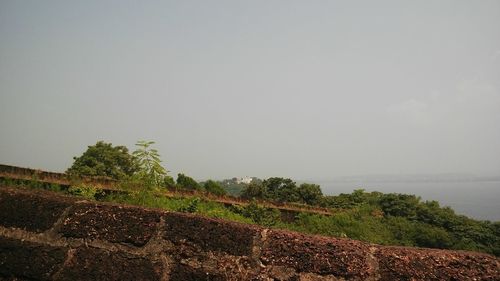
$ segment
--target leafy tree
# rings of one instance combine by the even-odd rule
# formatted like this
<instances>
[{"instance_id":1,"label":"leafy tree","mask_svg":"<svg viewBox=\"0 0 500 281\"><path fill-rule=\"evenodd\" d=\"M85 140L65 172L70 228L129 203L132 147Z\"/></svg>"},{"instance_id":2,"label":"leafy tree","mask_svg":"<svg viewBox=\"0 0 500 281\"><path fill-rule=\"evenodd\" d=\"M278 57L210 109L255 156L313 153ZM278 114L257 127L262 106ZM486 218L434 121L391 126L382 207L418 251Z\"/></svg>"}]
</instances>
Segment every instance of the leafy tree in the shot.
<instances>
[{"instance_id":1,"label":"leafy tree","mask_svg":"<svg viewBox=\"0 0 500 281\"><path fill-rule=\"evenodd\" d=\"M445 230L441 228L428 225L424 224L419 224L415 233L415 241L417 246L423 247L440 248L444 249L449 248L452 244L452 238L450 234Z\"/></svg>"},{"instance_id":2,"label":"leafy tree","mask_svg":"<svg viewBox=\"0 0 500 281\"><path fill-rule=\"evenodd\" d=\"M124 146L114 146L110 143L106 143L102 141L98 141L94 146L88 146L87 150L79 157L74 157L74 162L70 168L65 172L70 175L83 176L101 176L108 177L119 180L133 175L138 170L134 157L128 153L128 149Z\"/></svg>"},{"instance_id":3,"label":"leafy tree","mask_svg":"<svg viewBox=\"0 0 500 281\"><path fill-rule=\"evenodd\" d=\"M297 189L296 183L289 179L281 178L277 177L273 177L263 181L263 185L267 191L266 197L281 202L299 202L299 197Z\"/></svg>"},{"instance_id":4,"label":"leafy tree","mask_svg":"<svg viewBox=\"0 0 500 281\"><path fill-rule=\"evenodd\" d=\"M418 204L416 211L417 220L432 225L446 228L451 229L453 224L455 224L456 214L451 208L447 207L442 208L437 201L426 201L426 202Z\"/></svg>"},{"instance_id":5,"label":"leafy tree","mask_svg":"<svg viewBox=\"0 0 500 281\"><path fill-rule=\"evenodd\" d=\"M323 196L321 189L319 185L313 184L304 183L299 186L298 190L299 199L303 202L310 205L317 205L320 203L321 199Z\"/></svg>"},{"instance_id":6,"label":"leafy tree","mask_svg":"<svg viewBox=\"0 0 500 281\"><path fill-rule=\"evenodd\" d=\"M164 184L165 176L167 175L167 171L162 167L161 163L160 156L157 150L149 147L156 142L152 141L139 141L135 144L139 148L133 152L133 156L136 158L137 164L139 168L138 173L139 178L145 181L148 186L161 186Z\"/></svg>"},{"instance_id":7,"label":"leafy tree","mask_svg":"<svg viewBox=\"0 0 500 281\"><path fill-rule=\"evenodd\" d=\"M321 205L325 207L344 209L351 209L356 207L360 205L352 194L348 194L342 193L336 196L324 196L321 202Z\"/></svg>"},{"instance_id":8,"label":"leafy tree","mask_svg":"<svg viewBox=\"0 0 500 281\"><path fill-rule=\"evenodd\" d=\"M400 216L412 219L416 218L417 212L417 207L419 203L420 198L416 197L415 195L397 194L384 194L380 199L380 206L386 215L395 216Z\"/></svg>"},{"instance_id":9,"label":"leafy tree","mask_svg":"<svg viewBox=\"0 0 500 281\"><path fill-rule=\"evenodd\" d=\"M345 209L350 209L357 208L363 205L369 204L370 205L378 206L382 193L378 192L372 192L368 193L363 190L365 189L356 189L350 194L342 193L336 196L324 196L319 204L325 207Z\"/></svg>"},{"instance_id":10,"label":"leafy tree","mask_svg":"<svg viewBox=\"0 0 500 281\"><path fill-rule=\"evenodd\" d=\"M195 190L200 190L201 188L201 187L198 182L197 182L192 178L181 173L179 173L177 179L177 185L182 188L186 189Z\"/></svg>"},{"instance_id":11,"label":"leafy tree","mask_svg":"<svg viewBox=\"0 0 500 281\"><path fill-rule=\"evenodd\" d=\"M266 198L267 192L267 191L265 187L262 183L252 181L250 184L245 187L241 194L241 197L245 199L254 199L254 198L258 199L262 199Z\"/></svg>"},{"instance_id":12,"label":"leafy tree","mask_svg":"<svg viewBox=\"0 0 500 281\"><path fill-rule=\"evenodd\" d=\"M173 177L167 175L167 176L164 177L164 179L163 186L170 189L174 189L176 187L176 183L174 179L173 178Z\"/></svg>"},{"instance_id":13,"label":"leafy tree","mask_svg":"<svg viewBox=\"0 0 500 281\"><path fill-rule=\"evenodd\" d=\"M212 180L209 180L204 183L204 189L208 192L216 195L221 196L226 194L226 192L222 187L221 185L216 182Z\"/></svg>"},{"instance_id":14,"label":"leafy tree","mask_svg":"<svg viewBox=\"0 0 500 281\"><path fill-rule=\"evenodd\" d=\"M242 198L250 199L254 198L274 200L280 202L302 202L313 205L317 205L322 202L323 196L321 189L319 185L305 183L298 187L297 187L295 182L290 179L275 177L271 177L261 182L259 181L252 181L243 191L241 195Z\"/></svg>"}]
</instances>

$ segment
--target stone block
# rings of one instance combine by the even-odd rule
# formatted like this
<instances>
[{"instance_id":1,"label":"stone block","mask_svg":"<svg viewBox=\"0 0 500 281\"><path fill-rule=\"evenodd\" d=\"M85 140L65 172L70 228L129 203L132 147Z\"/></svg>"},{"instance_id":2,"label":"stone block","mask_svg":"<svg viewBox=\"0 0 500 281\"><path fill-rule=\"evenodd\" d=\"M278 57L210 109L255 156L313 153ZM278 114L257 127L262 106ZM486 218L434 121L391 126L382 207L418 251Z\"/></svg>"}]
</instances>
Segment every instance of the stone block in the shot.
<instances>
[{"instance_id":1,"label":"stone block","mask_svg":"<svg viewBox=\"0 0 500 281\"><path fill-rule=\"evenodd\" d=\"M113 252L100 249L80 247L69 251L68 258L62 270L54 276L54 280L84 280L95 281L120 280L160 280L163 270L162 266L153 262L146 258L119 252Z\"/></svg>"},{"instance_id":2,"label":"stone block","mask_svg":"<svg viewBox=\"0 0 500 281\"><path fill-rule=\"evenodd\" d=\"M27 191L19 189L10 189L2 188L0 191L0 225L6 227L14 227L33 232L42 232L51 228L67 208L72 204L74 200L70 198L61 196L50 192L32 191Z\"/></svg>"},{"instance_id":3,"label":"stone block","mask_svg":"<svg viewBox=\"0 0 500 281\"><path fill-rule=\"evenodd\" d=\"M109 204L81 203L74 206L66 217L60 230L63 236L75 238L94 239L99 239L108 241L114 243L124 243L139 246L145 245L157 231L157 226L160 221L161 215L161 211L149 210L138 207L110 205Z\"/></svg>"},{"instance_id":4,"label":"stone block","mask_svg":"<svg viewBox=\"0 0 500 281\"><path fill-rule=\"evenodd\" d=\"M267 233L266 241L262 250L261 260L265 265L290 267L295 269L299 272L312 273L324 275L331 275L347 279L356 279L360 280L373 274L375 266L371 264L369 258L370 250L368 245L359 241L307 235L283 231L272 230Z\"/></svg>"},{"instance_id":5,"label":"stone block","mask_svg":"<svg viewBox=\"0 0 500 281\"><path fill-rule=\"evenodd\" d=\"M485 254L471 252L428 249L409 248L403 247L379 247L376 256L378 258L381 280L427 280L431 281L444 280L500 280L500 261L495 257Z\"/></svg>"},{"instance_id":6,"label":"stone block","mask_svg":"<svg viewBox=\"0 0 500 281\"><path fill-rule=\"evenodd\" d=\"M51 280L52 274L58 270L65 260L67 249L60 247L55 247L42 244L23 241L8 238L0 237L0 279L3 278L7 280L20 280L24 279L35 280Z\"/></svg>"},{"instance_id":7,"label":"stone block","mask_svg":"<svg viewBox=\"0 0 500 281\"><path fill-rule=\"evenodd\" d=\"M176 244L186 241L196 244L200 249L205 250L220 251L228 253L232 255L252 255L252 250L254 242L254 238L260 235L261 228L251 225L247 225L226 221L179 213L168 213L165 217L166 225L165 238Z\"/></svg>"}]
</instances>

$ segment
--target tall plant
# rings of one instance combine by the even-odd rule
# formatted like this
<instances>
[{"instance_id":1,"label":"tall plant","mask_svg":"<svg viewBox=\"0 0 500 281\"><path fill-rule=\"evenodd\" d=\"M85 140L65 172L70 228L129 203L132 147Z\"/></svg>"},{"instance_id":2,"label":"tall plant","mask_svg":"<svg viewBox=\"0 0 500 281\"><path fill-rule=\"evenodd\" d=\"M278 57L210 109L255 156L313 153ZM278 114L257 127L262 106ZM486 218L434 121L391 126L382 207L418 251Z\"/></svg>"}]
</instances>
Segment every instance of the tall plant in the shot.
<instances>
[{"instance_id":1,"label":"tall plant","mask_svg":"<svg viewBox=\"0 0 500 281\"><path fill-rule=\"evenodd\" d=\"M138 176L143 180L148 187L157 187L162 185L166 176L168 171L161 165L161 161L160 156L157 150L150 147L156 142L152 141L139 141L135 144L138 148L133 152L133 156L136 158L137 164L139 168Z\"/></svg>"}]
</instances>

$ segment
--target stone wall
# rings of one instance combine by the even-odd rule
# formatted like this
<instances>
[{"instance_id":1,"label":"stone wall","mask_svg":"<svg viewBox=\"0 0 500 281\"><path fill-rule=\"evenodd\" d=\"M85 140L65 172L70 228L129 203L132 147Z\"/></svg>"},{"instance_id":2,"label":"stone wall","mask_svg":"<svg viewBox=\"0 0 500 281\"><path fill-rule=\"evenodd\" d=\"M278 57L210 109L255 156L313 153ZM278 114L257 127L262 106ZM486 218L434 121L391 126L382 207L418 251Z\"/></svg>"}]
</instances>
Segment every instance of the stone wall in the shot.
<instances>
[{"instance_id":1,"label":"stone wall","mask_svg":"<svg viewBox=\"0 0 500 281\"><path fill-rule=\"evenodd\" d=\"M51 172L39 170L8 165L0 164L0 178L12 179L27 180L35 180L39 182L52 183L67 186L77 182L81 182L94 185L95 186L101 188L113 189L117 181L110 178L102 177L79 177L74 179L64 173Z\"/></svg>"},{"instance_id":2,"label":"stone wall","mask_svg":"<svg viewBox=\"0 0 500 281\"><path fill-rule=\"evenodd\" d=\"M124 192L115 186L120 185L119 181L104 177L71 176L64 173L59 173L33 169L0 164L0 179L13 180L21 180L32 181L40 183L57 184L66 188L79 183L84 183L103 190L107 193L118 192ZM324 215L331 215L330 210L325 208L303 204L291 203L282 203L266 201L257 201L258 205L270 208L274 208L280 211L283 221L291 222L299 212L306 212ZM227 205L247 205L250 201L239 197L234 197L229 195L219 196L205 192L190 190L177 189L175 190L165 190L164 196L174 196L187 197L202 196L207 199Z\"/></svg>"},{"instance_id":3,"label":"stone wall","mask_svg":"<svg viewBox=\"0 0 500 281\"><path fill-rule=\"evenodd\" d=\"M270 229L192 215L138 207L92 202L49 192L0 187L0 280L244 280L500 280L500 260L490 255L471 252L394 247L385 247L347 239L337 239Z\"/></svg>"}]
</instances>

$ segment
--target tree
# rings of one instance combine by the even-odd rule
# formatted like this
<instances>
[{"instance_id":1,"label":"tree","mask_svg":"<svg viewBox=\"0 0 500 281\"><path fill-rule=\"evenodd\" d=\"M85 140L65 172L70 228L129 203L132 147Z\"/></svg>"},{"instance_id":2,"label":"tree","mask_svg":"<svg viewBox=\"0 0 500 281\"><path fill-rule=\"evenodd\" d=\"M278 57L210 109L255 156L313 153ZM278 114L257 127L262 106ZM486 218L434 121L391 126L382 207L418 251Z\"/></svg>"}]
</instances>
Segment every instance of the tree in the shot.
<instances>
[{"instance_id":1,"label":"tree","mask_svg":"<svg viewBox=\"0 0 500 281\"><path fill-rule=\"evenodd\" d=\"M198 182L197 182L192 178L181 173L179 173L177 179L177 185L182 188L186 189L195 190L200 190L201 188L201 187Z\"/></svg>"},{"instance_id":2,"label":"tree","mask_svg":"<svg viewBox=\"0 0 500 281\"><path fill-rule=\"evenodd\" d=\"M299 202L299 195L298 195L296 183L289 179L281 178L277 177L273 177L263 181L263 185L267 191L267 197L274 200L281 202Z\"/></svg>"},{"instance_id":3,"label":"tree","mask_svg":"<svg viewBox=\"0 0 500 281\"><path fill-rule=\"evenodd\" d=\"M453 245L452 241L452 237L450 235L445 229L425 224L417 224L417 228L415 232L415 241L417 246L422 247L440 248L444 249L449 248Z\"/></svg>"},{"instance_id":4,"label":"tree","mask_svg":"<svg viewBox=\"0 0 500 281\"><path fill-rule=\"evenodd\" d=\"M174 189L176 186L175 179L174 181L173 177L167 175L167 176L164 177L164 181L163 186L169 189Z\"/></svg>"},{"instance_id":5,"label":"tree","mask_svg":"<svg viewBox=\"0 0 500 281\"><path fill-rule=\"evenodd\" d=\"M320 202L323 196L321 189L319 185L313 184L304 183L299 186L298 190L297 190L301 201L307 204L312 205L318 205Z\"/></svg>"},{"instance_id":6,"label":"tree","mask_svg":"<svg viewBox=\"0 0 500 281\"><path fill-rule=\"evenodd\" d=\"M135 157L138 168L138 173L139 178L145 181L148 186L160 186L164 185L166 174L167 176L167 170L161 166L160 156L157 150L149 147L156 142L152 141L139 141L135 144L139 148L133 152L133 156Z\"/></svg>"},{"instance_id":7,"label":"tree","mask_svg":"<svg viewBox=\"0 0 500 281\"><path fill-rule=\"evenodd\" d=\"M267 191L266 189L261 182L256 182L252 181L251 183L244 188L241 194L241 197L245 199L252 199L256 198L258 199L262 199L266 198Z\"/></svg>"},{"instance_id":8,"label":"tree","mask_svg":"<svg viewBox=\"0 0 500 281\"><path fill-rule=\"evenodd\" d=\"M88 146L87 150L79 157L74 157L74 162L70 168L65 172L70 175L83 176L104 176L119 180L133 175L138 170L134 157L128 153L128 149L124 146L114 146L110 143L106 143L102 141L98 141L94 146Z\"/></svg>"},{"instance_id":9,"label":"tree","mask_svg":"<svg viewBox=\"0 0 500 281\"><path fill-rule=\"evenodd\" d=\"M393 193L389 194L384 194L380 199L379 203L381 208L386 215L406 217L407 218L412 219L416 218L417 212L417 207L419 203L420 199L414 195L398 194Z\"/></svg>"},{"instance_id":10,"label":"tree","mask_svg":"<svg viewBox=\"0 0 500 281\"><path fill-rule=\"evenodd\" d=\"M204 183L204 189L208 192L216 195L221 196L226 194L226 192L222 186L216 182L212 180L209 180Z\"/></svg>"}]
</instances>

